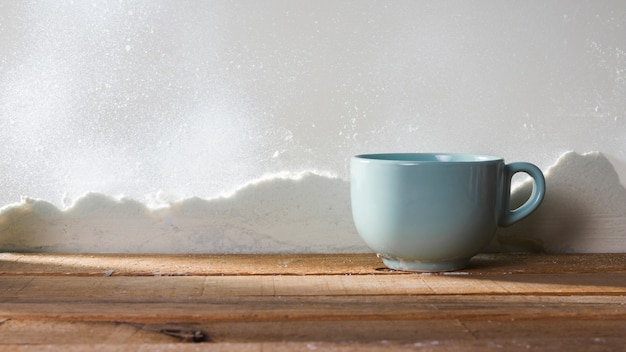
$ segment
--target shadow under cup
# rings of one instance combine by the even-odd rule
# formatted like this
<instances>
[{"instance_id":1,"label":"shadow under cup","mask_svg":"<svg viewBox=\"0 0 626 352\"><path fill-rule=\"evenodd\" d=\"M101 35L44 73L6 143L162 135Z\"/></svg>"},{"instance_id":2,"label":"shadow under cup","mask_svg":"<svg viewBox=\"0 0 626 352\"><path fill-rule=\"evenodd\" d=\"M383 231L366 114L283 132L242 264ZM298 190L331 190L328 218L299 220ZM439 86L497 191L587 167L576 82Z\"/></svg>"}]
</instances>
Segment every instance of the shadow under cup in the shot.
<instances>
[{"instance_id":1,"label":"shadow under cup","mask_svg":"<svg viewBox=\"0 0 626 352\"><path fill-rule=\"evenodd\" d=\"M424 271L445 271L458 270L467 266L471 258L482 250L492 239L498 226L508 226L529 215L541 204L545 191L545 181L541 170L532 164L524 162L505 164L502 158L483 155L439 153L397 153L360 155L352 157L350 169L351 201L353 217L358 233L365 243L379 255L387 267L397 270ZM516 172L524 172L530 175L533 181L533 192L525 204L512 211L509 206L511 178Z\"/></svg>"}]
</instances>

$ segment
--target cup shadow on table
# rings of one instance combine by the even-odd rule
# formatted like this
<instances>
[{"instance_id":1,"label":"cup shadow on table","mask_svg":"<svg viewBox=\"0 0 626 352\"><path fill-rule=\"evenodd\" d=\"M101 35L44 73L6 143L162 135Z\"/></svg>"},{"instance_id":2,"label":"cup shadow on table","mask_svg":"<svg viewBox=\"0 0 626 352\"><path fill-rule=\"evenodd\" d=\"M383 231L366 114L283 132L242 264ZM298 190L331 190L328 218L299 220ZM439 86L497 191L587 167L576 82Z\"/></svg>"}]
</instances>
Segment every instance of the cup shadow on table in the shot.
<instances>
[{"instance_id":1,"label":"cup shadow on table","mask_svg":"<svg viewBox=\"0 0 626 352\"><path fill-rule=\"evenodd\" d=\"M435 275L449 276L460 279L512 282L553 285L576 286L584 287L589 286L612 288L626 288L626 254L569 254L553 255L521 253L519 254L481 254L473 258L468 268L457 272L441 273Z\"/></svg>"}]
</instances>

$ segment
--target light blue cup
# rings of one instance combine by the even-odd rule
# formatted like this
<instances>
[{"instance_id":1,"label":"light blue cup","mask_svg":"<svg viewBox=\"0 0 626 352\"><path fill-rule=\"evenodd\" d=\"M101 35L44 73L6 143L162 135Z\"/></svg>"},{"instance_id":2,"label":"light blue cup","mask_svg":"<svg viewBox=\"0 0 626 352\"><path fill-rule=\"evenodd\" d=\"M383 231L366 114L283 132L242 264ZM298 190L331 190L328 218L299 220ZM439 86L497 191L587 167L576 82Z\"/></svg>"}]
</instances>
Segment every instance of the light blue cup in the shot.
<instances>
[{"instance_id":1,"label":"light blue cup","mask_svg":"<svg viewBox=\"0 0 626 352\"><path fill-rule=\"evenodd\" d=\"M545 192L545 181L541 170L533 164L522 162L506 164L502 158L482 155L441 153L423 154L398 153L394 154L375 154L354 156L351 160L351 197L353 217L358 233L368 246L376 252L388 268L398 270L421 271L449 271L461 269L467 266L471 258L482 250L492 240L498 226L508 226L531 214L542 202ZM533 191L528 200L519 208L511 210L509 204L512 175L522 171L532 177Z\"/></svg>"}]
</instances>

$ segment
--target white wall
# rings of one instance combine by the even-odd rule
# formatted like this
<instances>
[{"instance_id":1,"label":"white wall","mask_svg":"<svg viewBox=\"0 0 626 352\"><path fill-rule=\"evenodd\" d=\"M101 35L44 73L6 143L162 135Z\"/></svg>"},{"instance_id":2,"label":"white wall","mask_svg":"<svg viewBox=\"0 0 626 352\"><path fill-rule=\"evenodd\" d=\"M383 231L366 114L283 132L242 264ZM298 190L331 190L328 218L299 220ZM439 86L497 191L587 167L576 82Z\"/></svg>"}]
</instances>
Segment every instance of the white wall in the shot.
<instances>
[{"instance_id":1,"label":"white wall","mask_svg":"<svg viewBox=\"0 0 626 352\"><path fill-rule=\"evenodd\" d=\"M0 3L0 153L0 206L19 203L22 196L42 199L63 210L88 192L127 196L142 203L166 202L194 196L209 200L268 174L311 171L348 180L348 158L356 153L386 151L460 151L501 155L508 161L528 160L546 170L568 151L599 151L611 161L624 185L626 176L626 2L620 1L262 1L5 1Z\"/></svg>"}]
</instances>

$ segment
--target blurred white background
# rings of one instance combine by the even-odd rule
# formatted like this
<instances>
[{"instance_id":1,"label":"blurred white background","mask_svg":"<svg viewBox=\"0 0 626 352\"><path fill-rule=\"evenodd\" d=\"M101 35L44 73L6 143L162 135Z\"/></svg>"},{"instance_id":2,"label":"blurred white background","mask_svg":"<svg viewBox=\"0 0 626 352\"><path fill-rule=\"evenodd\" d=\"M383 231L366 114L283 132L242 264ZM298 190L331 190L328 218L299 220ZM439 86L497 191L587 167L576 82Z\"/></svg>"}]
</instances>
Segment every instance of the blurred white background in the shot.
<instances>
[{"instance_id":1,"label":"blurred white background","mask_svg":"<svg viewBox=\"0 0 626 352\"><path fill-rule=\"evenodd\" d=\"M126 195L142 201L156 192L169 199L195 196L211 198L267 174L313 170L347 178L349 157L356 153L392 151L449 151L497 154L509 161L530 161L545 169L567 151L601 151L617 168L623 185L626 177L626 1L343 1L331 0L309 1L0 1L0 206L19 201L21 196L40 198L60 205L89 191Z\"/></svg>"}]
</instances>

